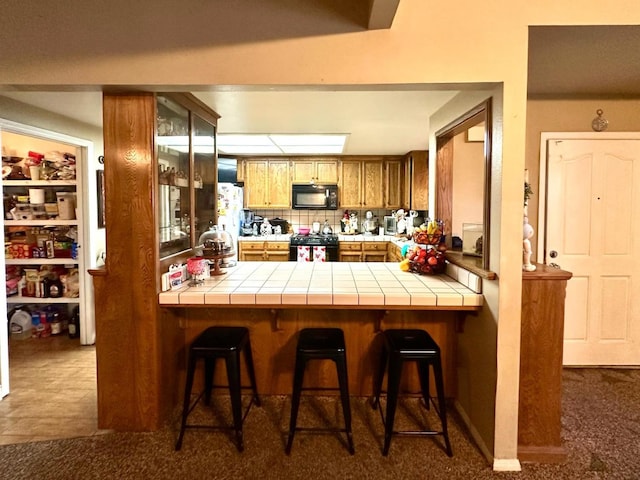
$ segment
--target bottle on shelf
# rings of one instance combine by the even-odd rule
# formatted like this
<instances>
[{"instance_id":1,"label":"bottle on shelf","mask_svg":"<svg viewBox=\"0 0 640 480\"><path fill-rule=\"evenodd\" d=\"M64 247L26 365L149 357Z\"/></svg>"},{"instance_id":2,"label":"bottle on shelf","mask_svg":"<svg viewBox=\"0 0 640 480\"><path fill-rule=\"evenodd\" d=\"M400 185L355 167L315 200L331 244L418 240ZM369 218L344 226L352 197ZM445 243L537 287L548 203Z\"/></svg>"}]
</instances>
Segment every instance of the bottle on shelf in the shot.
<instances>
[{"instance_id":1,"label":"bottle on shelf","mask_svg":"<svg viewBox=\"0 0 640 480\"><path fill-rule=\"evenodd\" d=\"M68 337L74 339L79 337L80 328L79 321L79 308L80 307L76 306L73 311L71 318L68 325Z\"/></svg>"}]
</instances>

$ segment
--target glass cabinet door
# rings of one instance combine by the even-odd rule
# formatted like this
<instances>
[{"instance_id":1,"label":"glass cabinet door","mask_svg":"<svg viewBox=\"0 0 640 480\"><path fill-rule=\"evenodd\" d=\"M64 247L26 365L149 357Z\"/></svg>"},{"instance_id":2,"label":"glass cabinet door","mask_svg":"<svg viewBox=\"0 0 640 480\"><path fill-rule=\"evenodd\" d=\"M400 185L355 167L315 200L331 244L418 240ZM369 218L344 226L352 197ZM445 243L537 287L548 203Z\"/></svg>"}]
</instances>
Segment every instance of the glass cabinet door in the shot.
<instances>
[{"instance_id":1,"label":"glass cabinet door","mask_svg":"<svg viewBox=\"0 0 640 480\"><path fill-rule=\"evenodd\" d=\"M189 148L189 111L172 100L162 96L157 96L157 122L156 141L158 149L158 220L160 253L160 259L191 248L191 206L190 183L191 178Z\"/></svg>"},{"instance_id":2,"label":"glass cabinet door","mask_svg":"<svg viewBox=\"0 0 640 480\"><path fill-rule=\"evenodd\" d=\"M215 138L215 126L196 115L193 115L193 129L192 140L194 159L195 224L195 233L194 238L196 245L200 244L199 239L202 234L215 224L216 189L217 176Z\"/></svg>"}]
</instances>

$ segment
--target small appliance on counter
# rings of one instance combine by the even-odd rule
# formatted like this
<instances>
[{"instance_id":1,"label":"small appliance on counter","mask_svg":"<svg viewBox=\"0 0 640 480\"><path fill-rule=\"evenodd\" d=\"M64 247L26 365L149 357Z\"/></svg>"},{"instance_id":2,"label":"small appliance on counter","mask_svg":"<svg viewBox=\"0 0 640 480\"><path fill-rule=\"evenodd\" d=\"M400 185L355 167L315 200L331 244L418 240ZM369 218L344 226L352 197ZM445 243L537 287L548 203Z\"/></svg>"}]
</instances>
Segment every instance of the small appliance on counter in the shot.
<instances>
[{"instance_id":1,"label":"small appliance on counter","mask_svg":"<svg viewBox=\"0 0 640 480\"><path fill-rule=\"evenodd\" d=\"M280 233L285 234L289 233L290 225L288 221L277 217L272 219L271 218L270 222L274 229L274 233L276 233L277 227L280 227Z\"/></svg>"},{"instance_id":2,"label":"small appliance on counter","mask_svg":"<svg viewBox=\"0 0 640 480\"><path fill-rule=\"evenodd\" d=\"M375 220L371 211L367 211L365 215L365 219L362 223L362 227L365 234L373 234L378 232L378 228L377 221Z\"/></svg>"},{"instance_id":3,"label":"small appliance on counter","mask_svg":"<svg viewBox=\"0 0 640 480\"><path fill-rule=\"evenodd\" d=\"M386 234L395 235L397 230L396 227L397 227L397 223L396 218L393 214L389 216L384 216L384 230Z\"/></svg>"},{"instance_id":4,"label":"small appliance on counter","mask_svg":"<svg viewBox=\"0 0 640 480\"><path fill-rule=\"evenodd\" d=\"M252 210L244 209L242 211L242 219L241 234L244 236L248 236L253 235L254 212Z\"/></svg>"}]
</instances>

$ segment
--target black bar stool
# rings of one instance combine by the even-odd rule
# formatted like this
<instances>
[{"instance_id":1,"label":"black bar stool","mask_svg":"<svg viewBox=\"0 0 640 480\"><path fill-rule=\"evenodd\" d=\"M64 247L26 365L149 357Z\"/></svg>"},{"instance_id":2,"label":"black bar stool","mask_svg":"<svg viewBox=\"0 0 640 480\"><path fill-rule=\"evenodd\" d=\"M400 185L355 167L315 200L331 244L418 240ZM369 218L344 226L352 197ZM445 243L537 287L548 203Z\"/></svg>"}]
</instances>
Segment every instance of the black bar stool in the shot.
<instances>
[{"instance_id":1,"label":"black bar stool","mask_svg":"<svg viewBox=\"0 0 640 480\"><path fill-rule=\"evenodd\" d=\"M199 428L235 430L236 446L241 453L244 449L242 427L244 421L253 403L260 407L260 401L258 396L249 335L249 330L244 327L228 327L216 326L205 329L190 345L180 433L174 449L180 450L185 430L189 428ZM210 405L212 388L222 388L229 387L233 418L233 426L203 425L194 425L187 424L187 417L203 396L205 405ZM199 359L203 359L205 367L205 388L191 405L191 392L196 364ZM216 358L224 358L226 366L228 385L213 385ZM241 386L240 351L244 352L246 365L250 380L250 386ZM242 410L242 396L240 392L244 389L252 389L252 395L251 400L243 415Z\"/></svg>"},{"instance_id":2,"label":"black bar stool","mask_svg":"<svg viewBox=\"0 0 640 480\"><path fill-rule=\"evenodd\" d=\"M287 455L290 453L295 431L305 431L342 432L346 433L349 453L353 455L355 451L353 444L351 424L351 417L346 359L346 350L343 330L336 328L305 328L300 331L297 344L291 412L288 439L285 451ZM340 394L345 425L345 429L333 428L305 428L296 426L297 418L300 402L301 392L307 390L339 390ZM303 387L303 378L307 362L314 359L333 360L336 365L339 384L339 388L331 387Z\"/></svg>"},{"instance_id":3,"label":"black bar stool","mask_svg":"<svg viewBox=\"0 0 640 480\"><path fill-rule=\"evenodd\" d=\"M418 329L390 329L383 332L385 344L381 357L380 367L374 388L374 397L372 406L379 409L385 429L385 434L383 452L384 457L388 454L392 435L443 435L447 456L453 456L448 434L440 349L438 345L426 331ZM405 361L417 361L422 396L427 410L433 404L442 426L442 431L423 430L415 431L394 431L394 421L398 399L402 368ZM387 397L386 416L382 410L380 400L384 375L387 367ZM433 367L438 404L436 405L429 391L429 366Z\"/></svg>"}]
</instances>

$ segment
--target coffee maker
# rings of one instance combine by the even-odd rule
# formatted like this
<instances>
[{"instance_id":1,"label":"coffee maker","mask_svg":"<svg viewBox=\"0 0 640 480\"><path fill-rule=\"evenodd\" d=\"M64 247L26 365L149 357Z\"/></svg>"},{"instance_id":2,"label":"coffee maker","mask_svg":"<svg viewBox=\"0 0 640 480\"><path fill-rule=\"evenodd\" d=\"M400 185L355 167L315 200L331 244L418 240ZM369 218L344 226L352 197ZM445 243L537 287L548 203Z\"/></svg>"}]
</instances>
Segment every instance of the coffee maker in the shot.
<instances>
[{"instance_id":1,"label":"coffee maker","mask_svg":"<svg viewBox=\"0 0 640 480\"><path fill-rule=\"evenodd\" d=\"M253 211L248 209L242 209L242 219L241 234L244 236L248 236L253 235L253 225L255 220L255 216Z\"/></svg>"}]
</instances>

